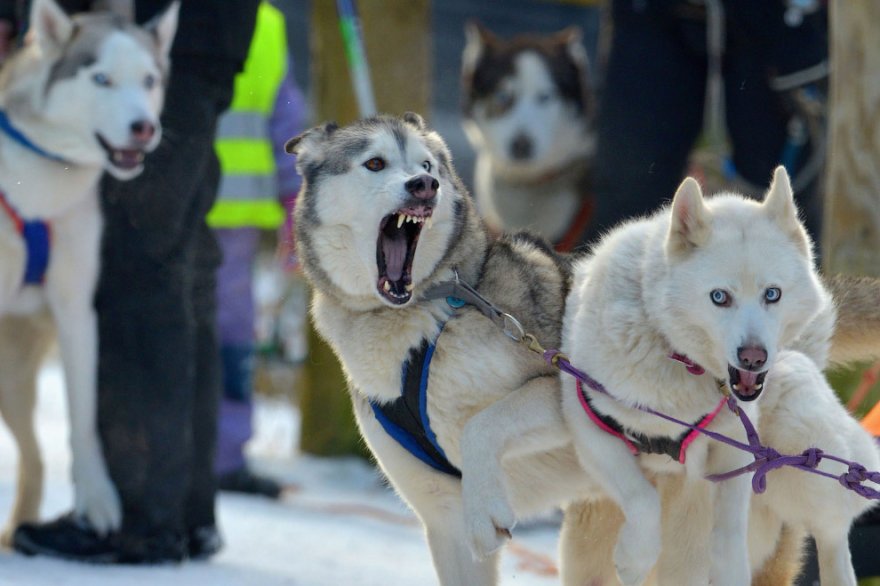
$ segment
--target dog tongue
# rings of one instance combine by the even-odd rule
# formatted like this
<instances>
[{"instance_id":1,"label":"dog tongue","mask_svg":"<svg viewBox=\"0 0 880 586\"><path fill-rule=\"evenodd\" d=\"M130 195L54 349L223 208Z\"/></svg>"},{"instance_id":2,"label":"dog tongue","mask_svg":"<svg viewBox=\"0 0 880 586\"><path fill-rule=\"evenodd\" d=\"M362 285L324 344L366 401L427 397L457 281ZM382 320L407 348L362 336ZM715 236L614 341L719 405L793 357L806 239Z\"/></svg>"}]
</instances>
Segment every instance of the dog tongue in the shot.
<instances>
[{"instance_id":1,"label":"dog tongue","mask_svg":"<svg viewBox=\"0 0 880 586\"><path fill-rule=\"evenodd\" d=\"M394 281L399 281L402 277L407 251L407 244L405 235L402 231L398 231L391 237L383 234L382 245L385 260L386 270L386 274L389 280Z\"/></svg>"},{"instance_id":2,"label":"dog tongue","mask_svg":"<svg viewBox=\"0 0 880 586\"><path fill-rule=\"evenodd\" d=\"M758 375L760 373L749 371L739 370L739 384L740 392L744 395L749 396L755 393Z\"/></svg>"}]
</instances>

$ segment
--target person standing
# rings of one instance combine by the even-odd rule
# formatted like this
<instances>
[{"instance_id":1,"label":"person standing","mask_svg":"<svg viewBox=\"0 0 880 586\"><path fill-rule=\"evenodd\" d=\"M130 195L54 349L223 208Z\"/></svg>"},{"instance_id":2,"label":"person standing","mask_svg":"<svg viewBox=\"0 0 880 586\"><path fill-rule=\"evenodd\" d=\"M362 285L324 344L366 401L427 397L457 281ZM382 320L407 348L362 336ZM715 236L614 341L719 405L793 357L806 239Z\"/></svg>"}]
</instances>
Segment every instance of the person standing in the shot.
<instances>
[{"instance_id":1,"label":"person standing","mask_svg":"<svg viewBox=\"0 0 880 586\"><path fill-rule=\"evenodd\" d=\"M221 171L214 150L217 120L230 104L235 76L244 64L254 27L259 0L226 0L220 8L214 0L185 0L181 5L178 32L171 52L172 66L163 114L164 142L147 160L141 176L125 183L106 177L102 185L102 206L105 219L101 275L96 296L99 333L98 422L109 472L120 493L124 517L120 531L100 536L85 521L70 514L48 523L22 525L13 536L13 545L18 551L75 560L117 563L155 563L209 557L223 546L215 519L216 481L213 468L221 373L216 331L215 274L221 255L205 217L216 196ZM136 0L136 20L144 22L167 6L168 0ZM86 10L91 3L85 0L60 0L60 4L70 12Z\"/></svg>"},{"instance_id":2,"label":"person standing","mask_svg":"<svg viewBox=\"0 0 880 586\"><path fill-rule=\"evenodd\" d=\"M253 274L262 232L290 226L284 217L291 214L300 183L295 167L295 159L284 151L286 141L303 130L305 103L301 93L294 83L288 55L288 46L283 13L265 0L259 6L256 28L244 70L236 77L234 97L230 109L220 118L216 146L222 174L217 202L208 214L208 225L213 228L223 255L217 283L218 322L223 370L223 397L220 405L215 469L221 490L278 497L282 488L275 480L255 474L245 460L244 447L252 435L252 400L255 353L255 308Z\"/></svg>"}]
</instances>

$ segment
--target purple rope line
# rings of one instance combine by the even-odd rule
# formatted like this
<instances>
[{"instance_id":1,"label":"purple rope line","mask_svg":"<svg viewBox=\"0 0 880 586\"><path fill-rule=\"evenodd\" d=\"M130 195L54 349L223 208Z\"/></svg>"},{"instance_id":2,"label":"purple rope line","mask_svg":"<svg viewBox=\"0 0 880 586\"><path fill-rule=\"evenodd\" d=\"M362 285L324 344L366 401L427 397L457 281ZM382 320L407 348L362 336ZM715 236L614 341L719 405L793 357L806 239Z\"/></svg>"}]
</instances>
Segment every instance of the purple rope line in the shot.
<instances>
[{"instance_id":1,"label":"purple rope line","mask_svg":"<svg viewBox=\"0 0 880 586\"><path fill-rule=\"evenodd\" d=\"M837 480L842 486L855 492L866 499L880 500L880 491L861 484L867 480L880 485L880 472L870 471L860 464L825 453L820 448L810 448L798 455L787 455L781 454L771 447L762 445L756 429L744 410L740 410L734 397L730 396L727 402L728 408L739 417L746 433L748 445L727 436L692 424L644 406L634 405L638 410L655 415L669 421L697 431L717 441L752 454L755 459L751 464L723 473L710 475L705 478L714 482L719 482L753 471L752 486L755 493L763 493L766 489L766 475L772 470L788 466ZM557 349L546 349L543 354L544 360L550 365L576 378L593 390L613 398L604 386L584 372L574 367ZM847 471L839 476L822 471L817 468L822 459L835 461L848 467Z\"/></svg>"}]
</instances>

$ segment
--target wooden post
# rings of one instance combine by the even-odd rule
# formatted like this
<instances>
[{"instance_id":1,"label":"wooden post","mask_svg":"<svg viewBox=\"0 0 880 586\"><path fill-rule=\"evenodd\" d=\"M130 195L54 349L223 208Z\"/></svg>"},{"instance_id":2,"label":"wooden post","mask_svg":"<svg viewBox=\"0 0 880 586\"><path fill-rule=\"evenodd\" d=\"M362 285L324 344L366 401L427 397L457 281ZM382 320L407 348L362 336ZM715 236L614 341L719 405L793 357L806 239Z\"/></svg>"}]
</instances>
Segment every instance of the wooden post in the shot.
<instances>
[{"instance_id":1,"label":"wooden post","mask_svg":"<svg viewBox=\"0 0 880 586\"><path fill-rule=\"evenodd\" d=\"M400 114L408 110L427 115L429 104L431 68L430 0L358 0L357 5L377 106L381 113ZM309 341L310 347L306 365L306 379L300 401L302 417L300 447L304 452L329 456L365 453L355 426L349 396L341 369L332 351L310 325ZM313 0L310 35L312 104L316 123L331 120L344 124L354 121L358 114L334 0Z\"/></svg>"},{"instance_id":2,"label":"wooden post","mask_svg":"<svg viewBox=\"0 0 880 586\"><path fill-rule=\"evenodd\" d=\"M829 133L822 245L823 253L823 269L826 274L842 273L858 275L880 276L880 27L880 3L875 0L832 0L829 4L831 69L829 107ZM844 401L849 401L854 391L861 395L855 414L860 417L879 397L876 385L870 390L866 390L870 383L860 367L829 373L829 379Z\"/></svg>"},{"instance_id":3,"label":"wooden post","mask_svg":"<svg viewBox=\"0 0 880 586\"><path fill-rule=\"evenodd\" d=\"M831 83L829 105L829 145L823 237L824 270L828 273L841 273L880 276L880 25L880 3L875 0L832 0L829 5L830 29Z\"/></svg>"}]
</instances>

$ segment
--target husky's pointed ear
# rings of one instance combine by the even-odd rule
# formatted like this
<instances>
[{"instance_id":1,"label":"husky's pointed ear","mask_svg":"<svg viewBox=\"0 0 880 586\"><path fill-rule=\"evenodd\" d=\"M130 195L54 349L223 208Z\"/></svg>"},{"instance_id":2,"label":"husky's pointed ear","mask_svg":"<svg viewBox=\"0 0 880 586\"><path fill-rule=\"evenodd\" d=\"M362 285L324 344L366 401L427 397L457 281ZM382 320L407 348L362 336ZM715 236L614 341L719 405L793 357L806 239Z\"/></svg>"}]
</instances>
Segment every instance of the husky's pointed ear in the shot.
<instances>
[{"instance_id":1,"label":"husky's pointed ear","mask_svg":"<svg viewBox=\"0 0 880 586\"><path fill-rule=\"evenodd\" d=\"M709 237L711 225L711 219L709 211L705 204L700 186L694 178L688 176L680 185L673 199L670 225L666 245L667 254L673 255L686 252L705 243Z\"/></svg>"},{"instance_id":2,"label":"husky's pointed ear","mask_svg":"<svg viewBox=\"0 0 880 586\"><path fill-rule=\"evenodd\" d=\"M329 136L338 129L338 125L333 121L311 128L288 140L285 144L285 151L290 154L300 155L302 150L308 147L309 143L315 143Z\"/></svg>"},{"instance_id":3,"label":"husky's pointed ear","mask_svg":"<svg viewBox=\"0 0 880 586\"><path fill-rule=\"evenodd\" d=\"M794 199L793 191L786 168L780 165L775 169L771 184L763 202L764 213L780 226L787 235L803 250L808 252L810 248L810 241L798 217L798 211Z\"/></svg>"},{"instance_id":4,"label":"husky's pointed ear","mask_svg":"<svg viewBox=\"0 0 880 586\"><path fill-rule=\"evenodd\" d=\"M471 75L475 69L480 59L483 55L488 45L494 42L495 36L481 25L478 21L471 19L466 22L465 27L465 37L466 41L462 56L462 71L464 75Z\"/></svg>"},{"instance_id":5,"label":"husky's pointed ear","mask_svg":"<svg viewBox=\"0 0 880 586\"><path fill-rule=\"evenodd\" d=\"M588 67L587 54L582 41L583 35L582 29L576 25L572 25L556 33L555 37L558 43L564 48L571 59L579 66L584 67Z\"/></svg>"},{"instance_id":6,"label":"husky's pointed ear","mask_svg":"<svg viewBox=\"0 0 880 586\"><path fill-rule=\"evenodd\" d=\"M156 42L158 48L162 55L168 57L177 30L180 1L176 0L169 4L167 8L144 25L144 29L152 35Z\"/></svg>"},{"instance_id":7,"label":"husky's pointed ear","mask_svg":"<svg viewBox=\"0 0 880 586\"><path fill-rule=\"evenodd\" d=\"M67 42L73 32L74 26L73 21L59 5L53 0L34 0L31 7L30 18L31 28L29 35L36 39L40 46L47 50L57 50Z\"/></svg>"},{"instance_id":8,"label":"husky's pointed ear","mask_svg":"<svg viewBox=\"0 0 880 586\"><path fill-rule=\"evenodd\" d=\"M134 0L95 0L92 4L91 10L94 12L105 11L115 14L123 19L126 23L133 23L135 18L134 5Z\"/></svg>"},{"instance_id":9,"label":"husky's pointed ear","mask_svg":"<svg viewBox=\"0 0 880 586\"><path fill-rule=\"evenodd\" d=\"M402 117L405 122L415 127L417 130L422 131L426 130L427 125L423 117L417 113L411 111L407 111Z\"/></svg>"}]
</instances>

